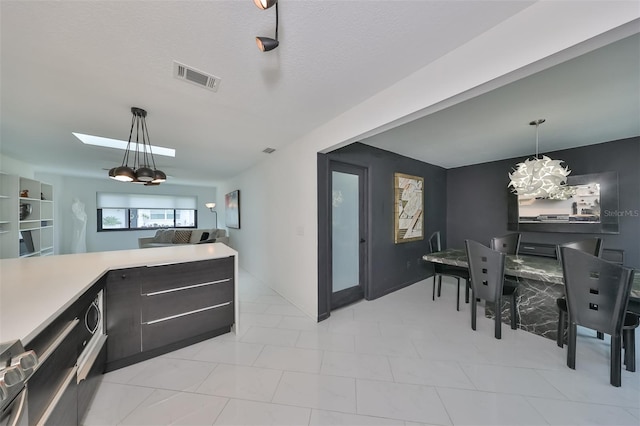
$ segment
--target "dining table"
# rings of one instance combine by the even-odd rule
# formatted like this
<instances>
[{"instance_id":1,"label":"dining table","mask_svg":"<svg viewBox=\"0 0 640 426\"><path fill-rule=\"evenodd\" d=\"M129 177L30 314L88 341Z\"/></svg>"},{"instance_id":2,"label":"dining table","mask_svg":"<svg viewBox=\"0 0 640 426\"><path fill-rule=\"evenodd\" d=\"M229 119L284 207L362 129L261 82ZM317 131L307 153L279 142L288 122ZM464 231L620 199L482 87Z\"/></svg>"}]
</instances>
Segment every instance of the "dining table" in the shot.
<instances>
[{"instance_id":1,"label":"dining table","mask_svg":"<svg viewBox=\"0 0 640 426\"><path fill-rule=\"evenodd\" d=\"M518 284L517 305L519 321L519 328L556 341L558 314L556 300L565 295L564 288L564 281L562 267L558 259L550 257L518 254L519 255L506 255L505 264L505 278ZM468 262L465 249L447 249L442 251L424 255L423 260L432 263L436 263L468 269ZM634 280L630 294L628 311L640 314L640 270L636 270ZM493 317L493 306L488 304L485 308L486 316ZM508 320L508 306L503 306L503 319Z\"/></svg>"}]
</instances>

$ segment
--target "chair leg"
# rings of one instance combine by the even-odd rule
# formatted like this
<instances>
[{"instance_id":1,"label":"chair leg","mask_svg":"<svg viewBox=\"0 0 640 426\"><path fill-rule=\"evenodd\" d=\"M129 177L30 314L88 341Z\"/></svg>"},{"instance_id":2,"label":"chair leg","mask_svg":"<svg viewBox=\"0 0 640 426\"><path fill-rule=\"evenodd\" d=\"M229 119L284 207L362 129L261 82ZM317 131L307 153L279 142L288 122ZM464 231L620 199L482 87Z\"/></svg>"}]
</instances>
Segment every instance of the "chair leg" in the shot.
<instances>
[{"instance_id":1,"label":"chair leg","mask_svg":"<svg viewBox=\"0 0 640 426\"><path fill-rule=\"evenodd\" d=\"M458 312L460 310L459 305L460 307L460 278L456 278L457 280L457 301L456 308Z\"/></svg>"},{"instance_id":2,"label":"chair leg","mask_svg":"<svg viewBox=\"0 0 640 426\"><path fill-rule=\"evenodd\" d=\"M623 330L623 338L624 354L626 370L632 372L636 371L635 341L635 327L630 329Z\"/></svg>"},{"instance_id":3,"label":"chair leg","mask_svg":"<svg viewBox=\"0 0 640 426\"><path fill-rule=\"evenodd\" d=\"M476 330L476 318L477 302L475 298L476 297L473 297L471 303L471 321L472 329L475 330Z\"/></svg>"},{"instance_id":4,"label":"chair leg","mask_svg":"<svg viewBox=\"0 0 640 426\"><path fill-rule=\"evenodd\" d=\"M611 336L611 349L610 382L613 386L617 387L621 387L621 348L622 344L621 340L621 336L619 333Z\"/></svg>"},{"instance_id":5,"label":"chair leg","mask_svg":"<svg viewBox=\"0 0 640 426\"><path fill-rule=\"evenodd\" d=\"M567 366L572 369L575 369L576 355L576 345L577 325L569 319L568 330L568 338L567 361Z\"/></svg>"},{"instance_id":6,"label":"chair leg","mask_svg":"<svg viewBox=\"0 0 640 426\"><path fill-rule=\"evenodd\" d=\"M502 299L500 298L496 301L494 311L495 309L494 318L494 327L495 329L494 334L496 339L501 339L501 335L502 313Z\"/></svg>"},{"instance_id":7,"label":"chair leg","mask_svg":"<svg viewBox=\"0 0 640 426\"><path fill-rule=\"evenodd\" d=\"M516 292L514 292L511 296L510 306L511 322L511 329L516 330L517 328L517 319L516 298Z\"/></svg>"},{"instance_id":8,"label":"chair leg","mask_svg":"<svg viewBox=\"0 0 640 426\"><path fill-rule=\"evenodd\" d=\"M433 287L432 296L432 300L435 300L435 296L436 282L437 274L434 273L433 278Z\"/></svg>"},{"instance_id":9,"label":"chair leg","mask_svg":"<svg viewBox=\"0 0 640 426\"><path fill-rule=\"evenodd\" d=\"M562 309L558 308L559 314L558 313L557 335L557 344L561 349L563 346L564 337L565 323L565 313Z\"/></svg>"},{"instance_id":10,"label":"chair leg","mask_svg":"<svg viewBox=\"0 0 640 426\"><path fill-rule=\"evenodd\" d=\"M466 280L465 295L465 303L469 303L469 299L470 287L470 281L468 280Z\"/></svg>"},{"instance_id":11,"label":"chair leg","mask_svg":"<svg viewBox=\"0 0 640 426\"><path fill-rule=\"evenodd\" d=\"M442 278L442 275L439 275L438 283L437 296L440 297L441 297Z\"/></svg>"}]
</instances>

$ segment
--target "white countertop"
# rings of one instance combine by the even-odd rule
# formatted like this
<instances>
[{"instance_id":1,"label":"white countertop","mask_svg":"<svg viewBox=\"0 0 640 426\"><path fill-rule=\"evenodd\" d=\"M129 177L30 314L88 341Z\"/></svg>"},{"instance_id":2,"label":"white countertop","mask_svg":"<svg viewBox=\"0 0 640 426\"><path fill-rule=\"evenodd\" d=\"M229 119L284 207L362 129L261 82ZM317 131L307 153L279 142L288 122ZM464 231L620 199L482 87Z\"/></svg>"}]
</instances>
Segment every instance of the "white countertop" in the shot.
<instances>
[{"instance_id":1,"label":"white countertop","mask_svg":"<svg viewBox=\"0 0 640 426\"><path fill-rule=\"evenodd\" d=\"M236 298L236 328L238 319L237 298L238 259L236 251L221 243L208 244L102 252L0 260L0 342L16 339L21 339L26 344L49 324L55 317L66 309L105 273L110 270L167 263L177 263L235 256Z\"/></svg>"}]
</instances>

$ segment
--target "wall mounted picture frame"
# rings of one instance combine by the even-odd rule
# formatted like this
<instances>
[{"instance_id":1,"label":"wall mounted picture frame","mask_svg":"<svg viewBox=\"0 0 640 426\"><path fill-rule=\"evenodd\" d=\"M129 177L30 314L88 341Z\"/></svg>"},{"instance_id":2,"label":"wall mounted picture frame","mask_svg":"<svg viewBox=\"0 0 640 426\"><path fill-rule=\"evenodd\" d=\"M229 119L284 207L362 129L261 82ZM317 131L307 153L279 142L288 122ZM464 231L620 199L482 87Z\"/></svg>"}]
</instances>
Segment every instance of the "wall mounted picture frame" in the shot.
<instances>
[{"instance_id":1,"label":"wall mounted picture frame","mask_svg":"<svg viewBox=\"0 0 640 426\"><path fill-rule=\"evenodd\" d=\"M394 173L394 241L396 244L420 240L424 240L424 180L422 177L409 175L401 173Z\"/></svg>"},{"instance_id":2,"label":"wall mounted picture frame","mask_svg":"<svg viewBox=\"0 0 640 426\"><path fill-rule=\"evenodd\" d=\"M225 195L225 223L228 228L240 229L240 190L235 190Z\"/></svg>"}]
</instances>

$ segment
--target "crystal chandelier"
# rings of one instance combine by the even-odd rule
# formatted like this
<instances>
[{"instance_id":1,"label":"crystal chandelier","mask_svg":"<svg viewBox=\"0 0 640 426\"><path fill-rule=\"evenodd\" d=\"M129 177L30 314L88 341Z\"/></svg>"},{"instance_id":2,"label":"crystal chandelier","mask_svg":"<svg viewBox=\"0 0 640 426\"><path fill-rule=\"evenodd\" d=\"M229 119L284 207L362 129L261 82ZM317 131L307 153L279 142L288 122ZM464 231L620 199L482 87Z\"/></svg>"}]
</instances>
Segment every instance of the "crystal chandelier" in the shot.
<instances>
[{"instance_id":1,"label":"crystal chandelier","mask_svg":"<svg viewBox=\"0 0 640 426\"><path fill-rule=\"evenodd\" d=\"M525 160L525 161L517 164L513 172L509 174L510 182L508 186L512 192L520 196L530 198L553 198L556 194L563 193L562 188L566 183L567 177L571 172L567 167L562 167L563 160L554 160L544 155L538 159L538 135L539 125L545 122L545 119L537 119L528 124L536 126L536 154L534 158Z\"/></svg>"},{"instance_id":2,"label":"crystal chandelier","mask_svg":"<svg viewBox=\"0 0 640 426\"><path fill-rule=\"evenodd\" d=\"M147 114L146 110L132 106L131 111L133 115L128 143L126 149L121 166L113 168L109 170L109 177L119 181L143 184L148 186L153 185L158 185L166 180L166 174L156 168L155 162L152 151L145 118ZM133 164L129 168L129 159L132 148L132 138L135 127L135 134Z\"/></svg>"}]
</instances>

